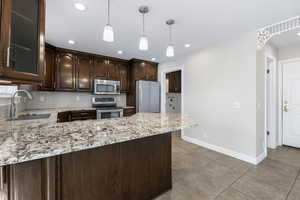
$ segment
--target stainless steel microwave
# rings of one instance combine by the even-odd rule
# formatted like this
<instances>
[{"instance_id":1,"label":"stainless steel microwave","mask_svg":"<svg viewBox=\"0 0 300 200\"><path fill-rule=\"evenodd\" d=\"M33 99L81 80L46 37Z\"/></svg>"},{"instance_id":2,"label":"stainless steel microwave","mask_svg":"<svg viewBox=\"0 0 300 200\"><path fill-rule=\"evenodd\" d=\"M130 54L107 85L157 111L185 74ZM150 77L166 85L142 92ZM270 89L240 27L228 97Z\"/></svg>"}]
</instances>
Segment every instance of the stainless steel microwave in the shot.
<instances>
[{"instance_id":1,"label":"stainless steel microwave","mask_svg":"<svg viewBox=\"0 0 300 200\"><path fill-rule=\"evenodd\" d=\"M120 81L108 80L95 79L94 82L94 94L104 95L105 94L113 95L114 94L120 94Z\"/></svg>"}]
</instances>

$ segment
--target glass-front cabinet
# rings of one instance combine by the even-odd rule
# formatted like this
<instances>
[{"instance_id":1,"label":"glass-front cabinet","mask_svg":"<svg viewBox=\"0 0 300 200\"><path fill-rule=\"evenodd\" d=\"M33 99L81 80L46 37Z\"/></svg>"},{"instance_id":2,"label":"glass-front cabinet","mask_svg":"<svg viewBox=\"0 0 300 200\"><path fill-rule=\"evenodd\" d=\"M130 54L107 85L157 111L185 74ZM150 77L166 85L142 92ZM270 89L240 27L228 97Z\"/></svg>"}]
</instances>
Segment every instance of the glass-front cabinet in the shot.
<instances>
[{"instance_id":1,"label":"glass-front cabinet","mask_svg":"<svg viewBox=\"0 0 300 200\"><path fill-rule=\"evenodd\" d=\"M44 0L1 0L1 59L0 79L14 80L18 81L35 82L41 82L42 78L42 71L44 63L45 45L44 37L45 31L45 4Z\"/></svg>"}]
</instances>

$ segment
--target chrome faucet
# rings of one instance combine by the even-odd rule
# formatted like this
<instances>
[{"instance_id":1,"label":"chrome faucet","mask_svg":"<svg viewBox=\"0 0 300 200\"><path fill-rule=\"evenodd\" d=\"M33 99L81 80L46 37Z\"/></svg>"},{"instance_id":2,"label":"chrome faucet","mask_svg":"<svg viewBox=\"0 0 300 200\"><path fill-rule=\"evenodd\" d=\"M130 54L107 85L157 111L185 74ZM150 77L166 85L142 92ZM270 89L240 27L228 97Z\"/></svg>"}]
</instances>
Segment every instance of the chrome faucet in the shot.
<instances>
[{"instance_id":1,"label":"chrome faucet","mask_svg":"<svg viewBox=\"0 0 300 200\"><path fill-rule=\"evenodd\" d=\"M32 95L28 92L30 91L24 90L16 90L13 94L11 98L10 116L11 119L15 118L16 110L15 98L18 93L22 93L26 94L27 98L31 100L32 100Z\"/></svg>"}]
</instances>

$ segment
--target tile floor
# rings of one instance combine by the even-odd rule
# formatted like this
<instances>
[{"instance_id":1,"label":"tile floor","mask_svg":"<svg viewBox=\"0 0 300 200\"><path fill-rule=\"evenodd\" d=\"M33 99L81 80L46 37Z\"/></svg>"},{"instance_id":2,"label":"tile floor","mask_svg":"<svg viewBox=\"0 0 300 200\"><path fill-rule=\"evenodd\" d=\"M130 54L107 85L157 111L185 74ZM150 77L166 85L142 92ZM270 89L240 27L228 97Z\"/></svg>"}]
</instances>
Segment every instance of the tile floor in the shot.
<instances>
[{"instance_id":1,"label":"tile floor","mask_svg":"<svg viewBox=\"0 0 300 200\"><path fill-rule=\"evenodd\" d=\"M300 150L286 147L282 147L276 150L269 150L269 155L267 159L257 166L252 165L244 162L200 147L186 142L181 139L179 134L174 134L173 139L173 189L155 199L158 200L300 200Z\"/></svg>"}]
</instances>

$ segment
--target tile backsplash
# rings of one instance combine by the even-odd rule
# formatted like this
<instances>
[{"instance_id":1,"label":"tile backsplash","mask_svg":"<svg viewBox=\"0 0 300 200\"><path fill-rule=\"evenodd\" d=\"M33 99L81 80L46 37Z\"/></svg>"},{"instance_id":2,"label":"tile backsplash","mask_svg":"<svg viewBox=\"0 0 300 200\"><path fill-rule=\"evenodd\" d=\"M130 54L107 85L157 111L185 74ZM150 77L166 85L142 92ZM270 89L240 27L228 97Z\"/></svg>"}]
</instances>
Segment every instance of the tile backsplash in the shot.
<instances>
[{"instance_id":1,"label":"tile backsplash","mask_svg":"<svg viewBox=\"0 0 300 200\"><path fill-rule=\"evenodd\" d=\"M29 101L26 102L26 109L29 110L37 109L58 108L72 108L70 107L88 108L92 107L92 97L96 96L90 93L68 92L31 92L33 97L33 99ZM118 95L114 95L117 101L118 106L126 106L126 94L122 94Z\"/></svg>"},{"instance_id":2,"label":"tile backsplash","mask_svg":"<svg viewBox=\"0 0 300 200\"><path fill-rule=\"evenodd\" d=\"M2 119L9 118L10 114L11 100L11 98L2 98L4 97L0 98L0 119ZM24 111L26 108L26 98L20 98L16 100L16 113Z\"/></svg>"}]
</instances>

